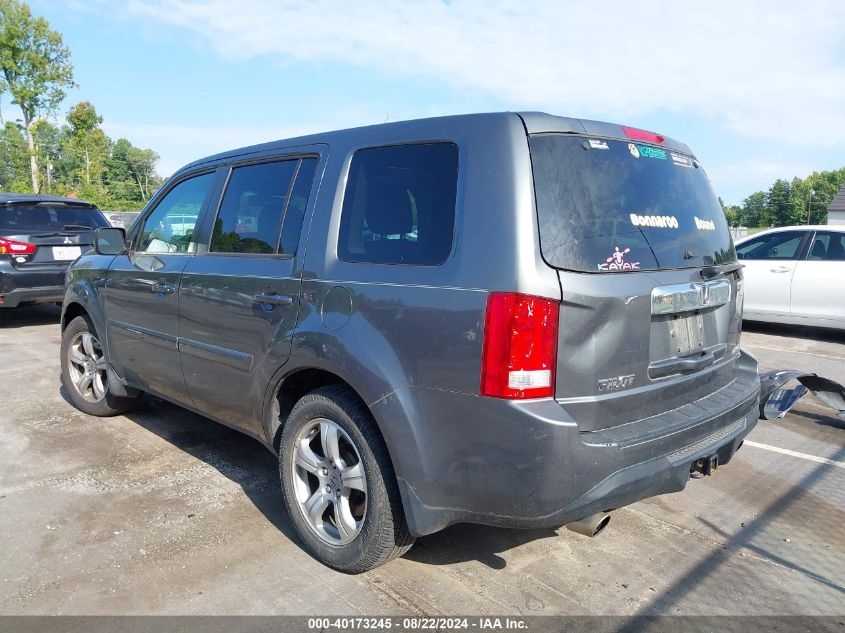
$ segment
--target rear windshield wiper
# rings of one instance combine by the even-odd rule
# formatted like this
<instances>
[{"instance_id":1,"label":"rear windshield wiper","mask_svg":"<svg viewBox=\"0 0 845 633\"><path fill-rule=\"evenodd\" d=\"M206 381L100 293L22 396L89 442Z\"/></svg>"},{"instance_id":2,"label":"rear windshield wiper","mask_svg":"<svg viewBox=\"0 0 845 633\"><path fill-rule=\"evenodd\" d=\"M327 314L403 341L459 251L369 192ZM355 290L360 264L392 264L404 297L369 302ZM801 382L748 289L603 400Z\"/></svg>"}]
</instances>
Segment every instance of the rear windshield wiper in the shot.
<instances>
[{"instance_id":1,"label":"rear windshield wiper","mask_svg":"<svg viewBox=\"0 0 845 633\"><path fill-rule=\"evenodd\" d=\"M730 264L706 266L700 270L700 274L703 279L710 279L722 275L726 275L736 271L744 267L744 264L738 262L728 263Z\"/></svg>"},{"instance_id":2,"label":"rear windshield wiper","mask_svg":"<svg viewBox=\"0 0 845 633\"><path fill-rule=\"evenodd\" d=\"M93 227L85 225L67 224L69 225L64 225L63 229L67 231L70 230L93 230Z\"/></svg>"}]
</instances>

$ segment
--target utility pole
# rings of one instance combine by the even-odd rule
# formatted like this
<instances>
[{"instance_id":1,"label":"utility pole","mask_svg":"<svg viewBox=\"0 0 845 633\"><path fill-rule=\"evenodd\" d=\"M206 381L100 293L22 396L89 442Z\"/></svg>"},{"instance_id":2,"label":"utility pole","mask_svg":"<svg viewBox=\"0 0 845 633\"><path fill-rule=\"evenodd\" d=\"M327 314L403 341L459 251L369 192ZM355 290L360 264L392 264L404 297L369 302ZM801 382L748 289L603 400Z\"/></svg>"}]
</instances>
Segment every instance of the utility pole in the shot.
<instances>
[{"instance_id":1,"label":"utility pole","mask_svg":"<svg viewBox=\"0 0 845 633\"><path fill-rule=\"evenodd\" d=\"M808 211L808 216L807 225L811 224L810 220L811 216L811 209L812 199L815 193L815 192L812 188L809 190Z\"/></svg>"}]
</instances>

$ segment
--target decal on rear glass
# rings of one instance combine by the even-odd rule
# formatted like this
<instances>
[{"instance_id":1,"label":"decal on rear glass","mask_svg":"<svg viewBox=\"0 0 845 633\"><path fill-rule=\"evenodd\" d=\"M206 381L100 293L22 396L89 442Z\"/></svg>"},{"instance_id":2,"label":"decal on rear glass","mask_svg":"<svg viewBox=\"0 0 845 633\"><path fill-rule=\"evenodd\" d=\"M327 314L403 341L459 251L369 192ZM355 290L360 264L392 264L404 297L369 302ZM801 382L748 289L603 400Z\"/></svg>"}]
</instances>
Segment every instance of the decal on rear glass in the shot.
<instances>
[{"instance_id":1,"label":"decal on rear glass","mask_svg":"<svg viewBox=\"0 0 845 633\"><path fill-rule=\"evenodd\" d=\"M631 154L634 158L639 158L640 154L638 149L636 145L632 143L628 143L628 148Z\"/></svg>"},{"instance_id":2,"label":"decal on rear glass","mask_svg":"<svg viewBox=\"0 0 845 633\"><path fill-rule=\"evenodd\" d=\"M665 151L660 149L644 145L638 145L637 148L640 156L665 160L667 156Z\"/></svg>"},{"instance_id":3,"label":"decal on rear glass","mask_svg":"<svg viewBox=\"0 0 845 633\"><path fill-rule=\"evenodd\" d=\"M617 246L611 256L607 258L605 262L598 265L599 271L612 271L635 270L639 270L640 266L640 262L628 262L624 261L624 256L632 251L626 247L623 251Z\"/></svg>"},{"instance_id":4,"label":"decal on rear glass","mask_svg":"<svg viewBox=\"0 0 845 633\"><path fill-rule=\"evenodd\" d=\"M693 162L690 157L675 153L674 152L670 152L671 159L674 164L679 166L691 168L693 167Z\"/></svg>"},{"instance_id":5,"label":"decal on rear glass","mask_svg":"<svg viewBox=\"0 0 845 633\"><path fill-rule=\"evenodd\" d=\"M679 222L675 216L640 215L633 213L629 215L631 223L635 226L638 226L660 228L670 228L675 229L679 228Z\"/></svg>"},{"instance_id":6,"label":"decal on rear glass","mask_svg":"<svg viewBox=\"0 0 845 633\"><path fill-rule=\"evenodd\" d=\"M606 141L595 139L589 139L588 143L591 148L594 149L608 150L609 148Z\"/></svg>"},{"instance_id":7,"label":"decal on rear glass","mask_svg":"<svg viewBox=\"0 0 845 633\"><path fill-rule=\"evenodd\" d=\"M715 231L716 229L715 222L711 220L703 220L699 218L694 216L695 226L700 230Z\"/></svg>"}]
</instances>

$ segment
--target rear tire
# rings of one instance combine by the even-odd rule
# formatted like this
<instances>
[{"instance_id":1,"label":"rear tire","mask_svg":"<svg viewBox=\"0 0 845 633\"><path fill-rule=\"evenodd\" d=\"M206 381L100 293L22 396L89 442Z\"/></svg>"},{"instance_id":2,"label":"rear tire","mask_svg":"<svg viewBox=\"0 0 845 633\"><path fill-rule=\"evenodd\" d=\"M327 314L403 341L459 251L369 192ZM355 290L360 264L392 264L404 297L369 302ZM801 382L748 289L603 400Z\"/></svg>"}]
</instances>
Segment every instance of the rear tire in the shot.
<instances>
[{"instance_id":1,"label":"rear tire","mask_svg":"<svg viewBox=\"0 0 845 633\"><path fill-rule=\"evenodd\" d=\"M279 458L283 496L291 519L307 550L316 558L328 566L346 573L359 573L370 570L404 554L415 542L408 529L394 472L384 441L368 409L350 389L340 384L316 389L298 401L287 420L281 437Z\"/></svg>"},{"instance_id":2,"label":"rear tire","mask_svg":"<svg viewBox=\"0 0 845 633\"><path fill-rule=\"evenodd\" d=\"M60 358L61 364L61 378L71 400L76 407L87 414L103 417L118 415L135 406L141 394L127 397L116 396L111 393L107 371L107 361L104 356L99 337L93 325L87 317L83 315L73 319L64 330L62 337Z\"/></svg>"}]
</instances>

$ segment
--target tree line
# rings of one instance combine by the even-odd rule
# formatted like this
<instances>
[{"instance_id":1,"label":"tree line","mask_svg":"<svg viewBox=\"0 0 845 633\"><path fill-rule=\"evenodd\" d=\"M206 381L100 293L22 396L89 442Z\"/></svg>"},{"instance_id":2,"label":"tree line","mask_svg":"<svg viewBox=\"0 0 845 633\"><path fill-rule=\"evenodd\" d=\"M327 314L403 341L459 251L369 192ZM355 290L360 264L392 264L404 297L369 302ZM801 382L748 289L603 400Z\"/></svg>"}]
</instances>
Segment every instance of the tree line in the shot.
<instances>
[{"instance_id":1,"label":"tree line","mask_svg":"<svg viewBox=\"0 0 845 633\"><path fill-rule=\"evenodd\" d=\"M13 121L0 121L0 190L74 196L86 199L105 209L132 210L140 208L163 182L154 169L160 156L152 150L135 147L126 139L111 140L101 128L102 118L90 102L82 102L70 108L63 123L51 122L68 89L75 87L69 49L64 45L61 34L51 29L45 18L33 16L28 4L15 0L0 0L0 100L8 96L21 112L21 118Z\"/></svg>"},{"instance_id":2,"label":"tree line","mask_svg":"<svg viewBox=\"0 0 845 633\"><path fill-rule=\"evenodd\" d=\"M767 191L758 191L746 197L741 205L722 205L727 219L730 226L757 227L787 226L805 224L825 224L827 220L827 209L832 200L845 182L845 167L831 171L815 172L804 179L794 178L790 181L778 178Z\"/></svg>"}]
</instances>

